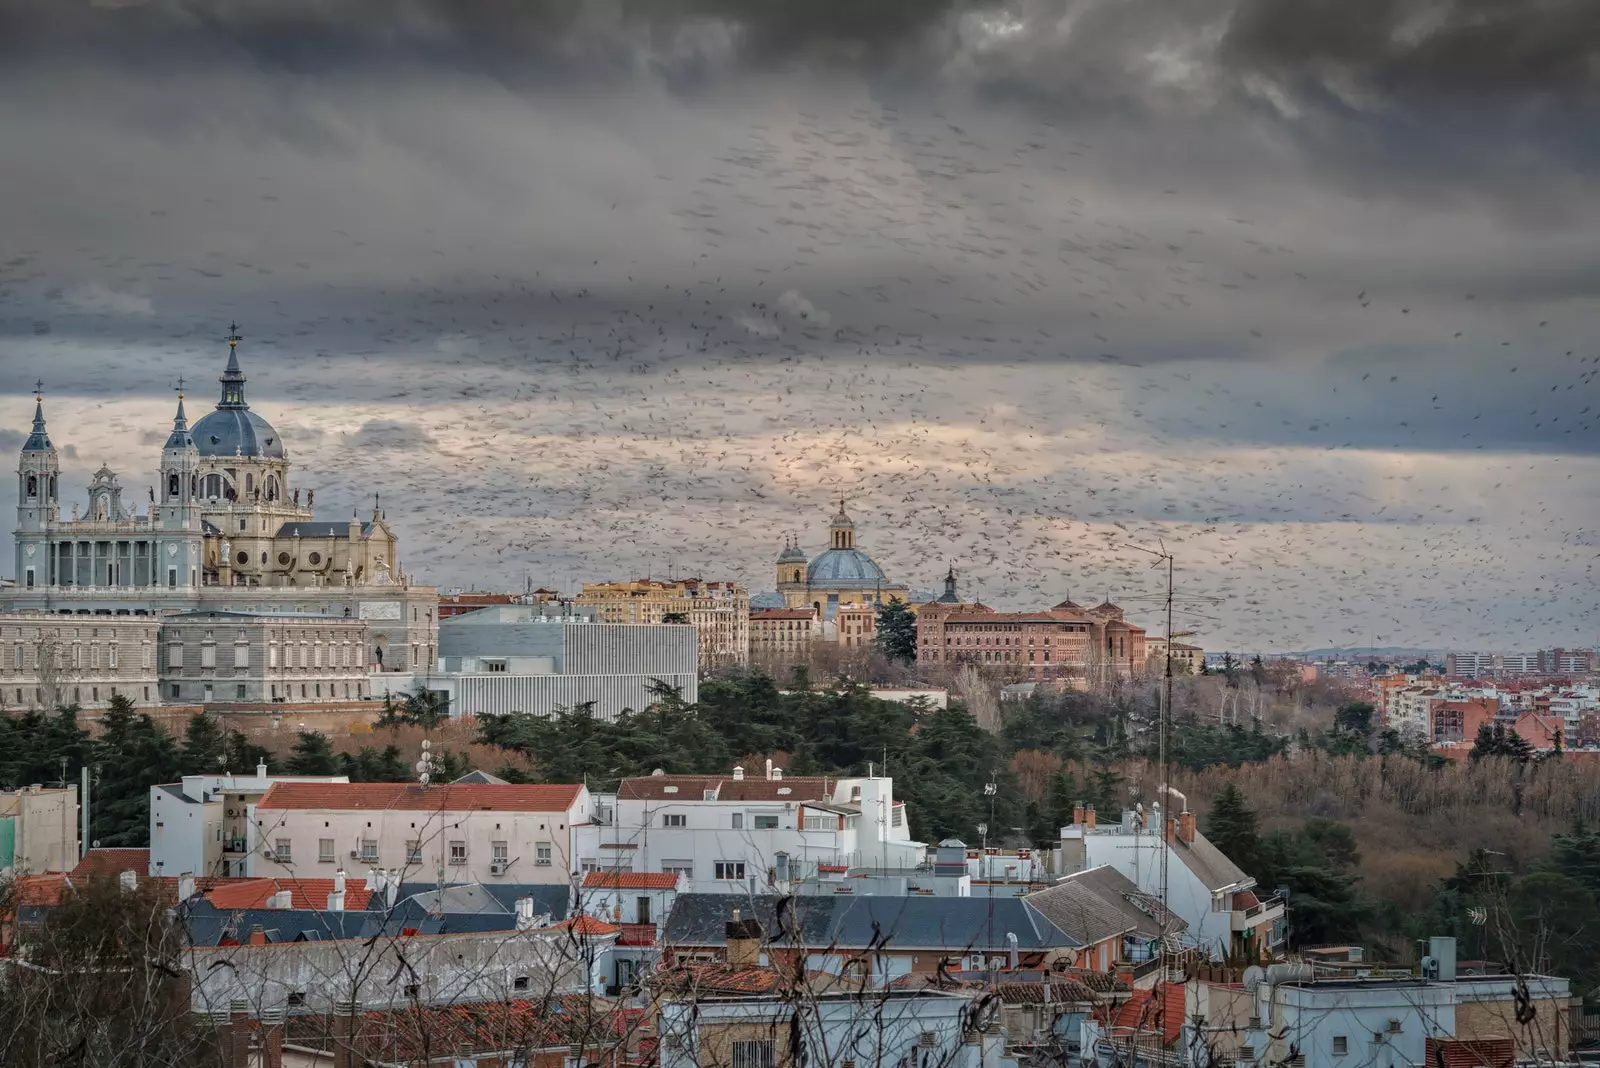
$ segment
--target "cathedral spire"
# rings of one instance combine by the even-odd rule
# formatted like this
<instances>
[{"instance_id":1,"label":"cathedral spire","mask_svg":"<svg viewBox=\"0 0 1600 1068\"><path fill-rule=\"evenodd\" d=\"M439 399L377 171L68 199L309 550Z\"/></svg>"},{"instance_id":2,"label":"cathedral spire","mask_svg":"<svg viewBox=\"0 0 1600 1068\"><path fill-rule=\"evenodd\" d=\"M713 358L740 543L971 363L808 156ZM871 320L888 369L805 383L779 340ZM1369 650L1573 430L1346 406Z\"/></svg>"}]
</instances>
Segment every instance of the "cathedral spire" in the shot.
<instances>
[{"instance_id":1,"label":"cathedral spire","mask_svg":"<svg viewBox=\"0 0 1600 1068\"><path fill-rule=\"evenodd\" d=\"M193 447L193 441L189 432L187 419L184 405L183 381L180 377L178 388L178 401L172 431L165 445L166 449L184 449Z\"/></svg>"},{"instance_id":2,"label":"cathedral spire","mask_svg":"<svg viewBox=\"0 0 1600 1068\"><path fill-rule=\"evenodd\" d=\"M237 355L237 345L242 338L235 323L230 325L230 334L226 339L229 345L229 357L224 373L219 380L223 386L221 400L217 407L221 409L248 410L249 406L245 399L244 384L247 380L240 367Z\"/></svg>"},{"instance_id":3,"label":"cathedral spire","mask_svg":"<svg viewBox=\"0 0 1600 1068\"><path fill-rule=\"evenodd\" d=\"M53 445L49 439L44 416L42 410L42 382L36 382L36 408L33 420L31 433L23 447L23 452L43 452L53 450Z\"/></svg>"}]
</instances>

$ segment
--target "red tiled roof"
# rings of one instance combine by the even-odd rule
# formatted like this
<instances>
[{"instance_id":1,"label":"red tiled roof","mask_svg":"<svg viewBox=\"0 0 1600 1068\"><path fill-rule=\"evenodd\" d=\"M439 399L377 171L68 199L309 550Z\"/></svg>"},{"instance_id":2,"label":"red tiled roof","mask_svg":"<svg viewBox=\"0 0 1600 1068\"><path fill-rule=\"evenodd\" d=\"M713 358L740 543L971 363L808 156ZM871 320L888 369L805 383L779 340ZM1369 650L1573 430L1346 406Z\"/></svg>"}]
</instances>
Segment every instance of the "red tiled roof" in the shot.
<instances>
[{"instance_id":1,"label":"red tiled roof","mask_svg":"<svg viewBox=\"0 0 1600 1068\"><path fill-rule=\"evenodd\" d=\"M679 877L678 873L654 872L614 872L593 871L586 873L583 885L585 889L635 889L668 890L676 889Z\"/></svg>"},{"instance_id":2,"label":"red tiled roof","mask_svg":"<svg viewBox=\"0 0 1600 1068\"><path fill-rule=\"evenodd\" d=\"M256 878L213 887L204 896L217 909L267 909L269 899L279 891L290 891L291 907L297 909L324 910L327 906L328 895L333 892L335 884L332 878ZM361 881L347 880L345 910L358 911L366 908L373 894Z\"/></svg>"},{"instance_id":3,"label":"red tiled roof","mask_svg":"<svg viewBox=\"0 0 1600 1068\"><path fill-rule=\"evenodd\" d=\"M326 783L276 782L256 805L260 809L412 810L461 812L481 810L555 812L567 810L576 802L582 787L575 784L516 785L476 784L454 784L424 787L414 783Z\"/></svg>"},{"instance_id":4,"label":"red tiled roof","mask_svg":"<svg viewBox=\"0 0 1600 1068\"><path fill-rule=\"evenodd\" d=\"M654 924L646 923L624 923L619 925L620 931L617 945L629 946L648 946L655 944L656 934L656 928Z\"/></svg>"},{"instance_id":5,"label":"red tiled roof","mask_svg":"<svg viewBox=\"0 0 1600 1068\"><path fill-rule=\"evenodd\" d=\"M63 896L69 885L68 876L64 873L55 872L35 875L24 875L17 878L14 885L15 903L20 906L56 906L60 904Z\"/></svg>"},{"instance_id":6,"label":"red tiled roof","mask_svg":"<svg viewBox=\"0 0 1600 1068\"><path fill-rule=\"evenodd\" d=\"M568 919L545 929L567 931L578 935L597 936L620 933L621 927L585 914Z\"/></svg>"},{"instance_id":7,"label":"red tiled roof","mask_svg":"<svg viewBox=\"0 0 1600 1068\"><path fill-rule=\"evenodd\" d=\"M95 878L116 877L126 870L134 870L142 882L149 870L150 852L149 848L92 848L86 852L70 874L75 883Z\"/></svg>"},{"instance_id":8,"label":"red tiled roof","mask_svg":"<svg viewBox=\"0 0 1600 1068\"><path fill-rule=\"evenodd\" d=\"M618 797L632 800L661 800L670 798L684 800L702 801L704 790L717 790L723 778L718 776L671 775L627 777L618 786ZM667 786L676 787L671 792L666 791Z\"/></svg>"},{"instance_id":9,"label":"red tiled roof","mask_svg":"<svg viewBox=\"0 0 1600 1068\"><path fill-rule=\"evenodd\" d=\"M410 1007L366 1012L364 1028L374 1060L410 1062L430 1058L478 1057L489 1051L533 1051L577 1044L588 1050L603 1050L623 1045L640 1024L643 1011L580 995L555 995L545 998L512 1001L460 1003L446 1007Z\"/></svg>"}]
</instances>

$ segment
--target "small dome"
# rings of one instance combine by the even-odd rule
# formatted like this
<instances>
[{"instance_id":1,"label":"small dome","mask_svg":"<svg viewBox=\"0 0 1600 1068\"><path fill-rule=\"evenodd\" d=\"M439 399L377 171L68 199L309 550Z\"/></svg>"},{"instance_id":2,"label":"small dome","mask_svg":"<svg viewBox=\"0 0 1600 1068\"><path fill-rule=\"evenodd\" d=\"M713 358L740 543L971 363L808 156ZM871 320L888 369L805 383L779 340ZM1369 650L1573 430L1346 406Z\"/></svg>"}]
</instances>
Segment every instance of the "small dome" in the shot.
<instances>
[{"instance_id":1,"label":"small dome","mask_svg":"<svg viewBox=\"0 0 1600 1068\"><path fill-rule=\"evenodd\" d=\"M849 588L875 588L885 584L884 574L876 563L866 553L853 549L830 549L812 560L807 570L807 583L813 586Z\"/></svg>"},{"instance_id":2,"label":"small dome","mask_svg":"<svg viewBox=\"0 0 1600 1068\"><path fill-rule=\"evenodd\" d=\"M204 457L228 457L237 455L248 457L282 459L285 455L281 440L273 427L265 419L246 409L220 407L198 421L189 432L200 455Z\"/></svg>"},{"instance_id":3,"label":"small dome","mask_svg":"<svg viewBox=\"0 0 1600 1068\"><path fill-rule=\"evenodd\" d=\"M779 563L790 562L806 562L806 557L803 551L796 545L791 543L785 547L778 559Z\"/></svg>"}]
</instances>

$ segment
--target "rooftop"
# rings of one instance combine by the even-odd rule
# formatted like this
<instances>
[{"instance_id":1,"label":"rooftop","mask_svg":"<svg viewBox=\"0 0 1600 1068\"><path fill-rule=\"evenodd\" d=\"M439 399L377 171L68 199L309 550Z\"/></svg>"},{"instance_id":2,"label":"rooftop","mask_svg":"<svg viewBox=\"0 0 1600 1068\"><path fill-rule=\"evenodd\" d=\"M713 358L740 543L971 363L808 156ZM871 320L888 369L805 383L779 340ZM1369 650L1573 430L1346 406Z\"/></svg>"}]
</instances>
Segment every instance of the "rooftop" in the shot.
<instances>
[{"instance_id":1,"label":"rooftop","mask_svg":"<svg viewBox=\"0 0 1600 1068\"><path fill-rule=\"evenodd\" d=\"M256 805L260 809L410 810L462 812L469 811L517 811L558 812L570 809L577 801L583 787L573 784L526 785L458 784L427 786L411 783L350 783L346 784L277 782Z\"/></svg>"}]
</instances>

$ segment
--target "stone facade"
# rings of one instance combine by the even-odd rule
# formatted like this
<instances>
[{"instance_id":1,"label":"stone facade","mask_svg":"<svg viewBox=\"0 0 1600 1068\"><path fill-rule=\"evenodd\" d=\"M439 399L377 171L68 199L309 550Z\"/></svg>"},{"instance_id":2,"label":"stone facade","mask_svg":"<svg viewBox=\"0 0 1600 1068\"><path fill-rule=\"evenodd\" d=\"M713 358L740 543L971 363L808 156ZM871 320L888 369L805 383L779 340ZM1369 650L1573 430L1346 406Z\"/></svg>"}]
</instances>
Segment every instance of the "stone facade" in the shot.
<instances>
[{"instance_id":1,"label":"stone facade","mask_svg":"<svg viewBox=\"0 0 1600 1068\"><path fill-rule=\"evenodd\" d=\"M678 616L695 626L698 635L700 667L704 670L748 661L750 640L749 623L750 602L747 586L737 583L690 578L671 580L646 579L622 582L585 583L573 604L596 609L601 623L661 624L667 617Z\"/></svg>"},{"instance_id":2,"label":"stone facade","mask_svg":"<svg viewBox=\"0 0 1600 1068\"><path fill-rule=\"evenodd\" d=\"M820 623L814 608L768 608L752 610L749 621L751 657L756 659L793 654L804 654L821 632Z\"/></svg>"},{"instance_id":3,"label":"stone facade","mask_svg":"<svg viewBox=\"0 0 1600 1068\"><path fill-rule=\"evenodd\" d=\"M1093 683L1141 673L1147 660L1144 630L1125 621L1120 607L1109 602L1087 609L1068 600L1041 612L1001 613L980 603L950 604L937 601L922 605L918 611L918 660L922 663L955 665L965 663L988 667L1024 679L1073 679Z\"/></svg>"},{"instance_id":4,"label":"stone facade","mask_svg":"<svg viewBox=\"0 0 1600 1068\"><path fill-rule=\"evenodd\" d=\"M14 585L0 586L0 611L43 611L62 615L108 617L154 615L203 610L294 613L365 620L367 643L360 662L375 670L403 671L432 665L437 643L437 590L410 583L399 563L397 537L375 500L370 517L324 522L313 516L314 491L293 486L287 448L269 423L250 409L233 333L217 408L190 427L182 395L143 506L128 503L117 474L102 466L90 484L87 510L62 517L59 457L46 425L40 396L19 463Z\"/></svg>"},{"instance_id":5,"label":"stone facade","mask_svg":"<svg viewBox=\"0 0 1600 1068\"><path fill-rule=\"evenodd\" d=\"M151 616L69 617L43 612L0 613L0 709L52 709L60 705L75 704L84 709L104 709L118 693L129 697L137 704L150 704L159 699L156 659L160 622Z\"/></svg>"},{"instance_id":6,"label":"stone facade","mask_svg":"<svg viewBox=\"0 0 1600 1068\"><path fill-rule=\"evenodd\" d=\"M218 611L197 611L162 618L159 672L163 700L174 703L325 702L330 699L355 700L368 696L368 673L365 663L366 623L357 618L253 614Z\"/></svg>"}]
</instances>

